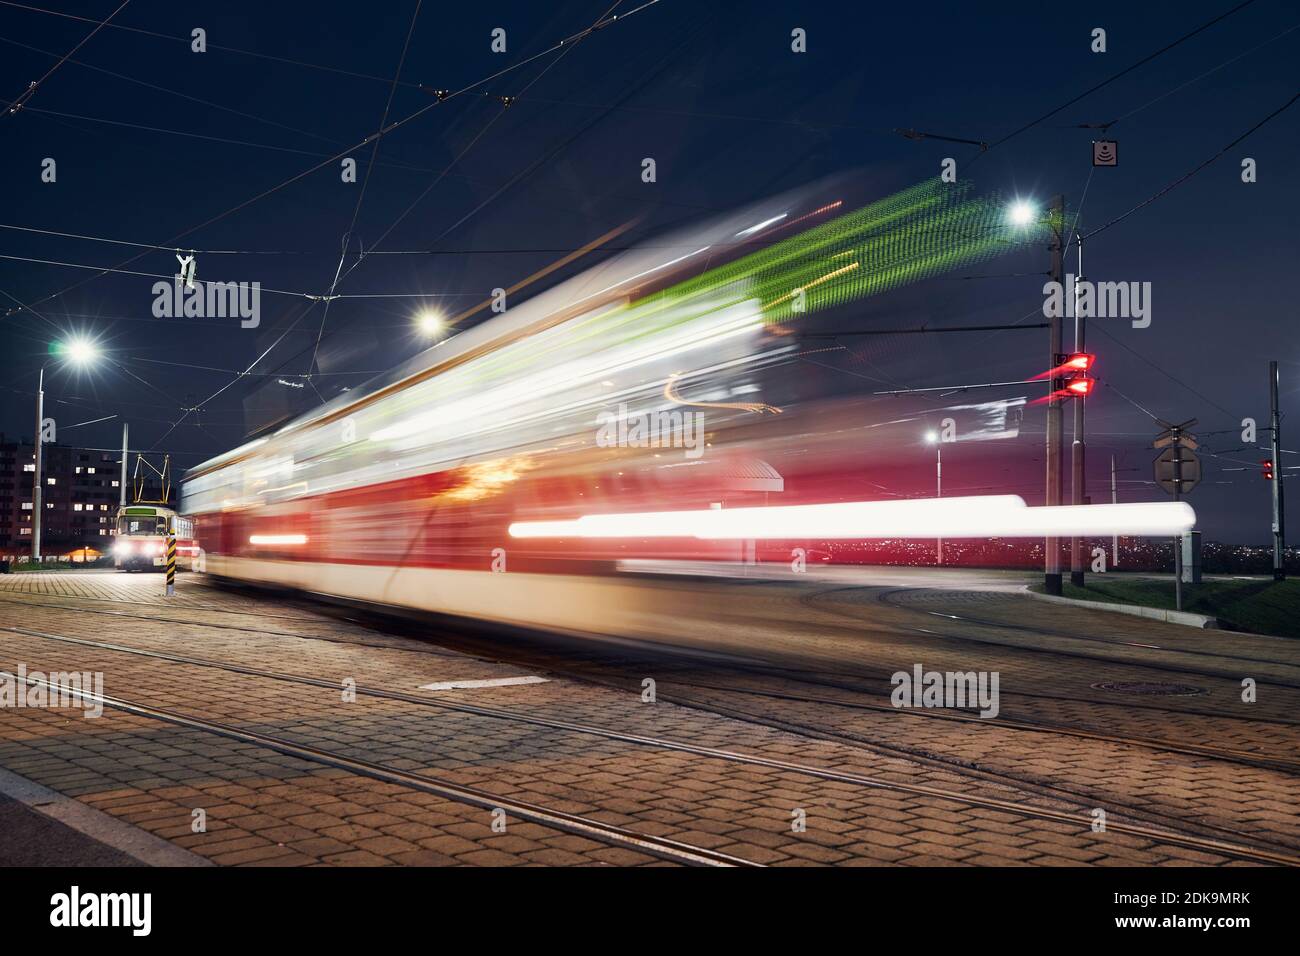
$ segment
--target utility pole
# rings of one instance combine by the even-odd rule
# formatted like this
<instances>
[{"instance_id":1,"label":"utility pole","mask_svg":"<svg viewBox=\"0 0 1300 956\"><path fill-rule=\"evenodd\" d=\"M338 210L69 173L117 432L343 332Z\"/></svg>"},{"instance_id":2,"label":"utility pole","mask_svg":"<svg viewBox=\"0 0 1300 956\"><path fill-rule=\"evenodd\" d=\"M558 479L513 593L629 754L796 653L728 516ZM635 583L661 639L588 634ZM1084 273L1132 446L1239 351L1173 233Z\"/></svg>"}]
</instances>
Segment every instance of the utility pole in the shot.
<instances>
[{"instance_id":1,"label":"utility pole","mask_svg":"<svg viewBox=\"0 0 1300 956\"><path fill-rule=\"evenodd\" d=\"M942 437L936 444L936 478L937 498L942 499L942 484L941 455ZM937 539L937 564L941 566L943 563L943 539L941 537Z\"/></svg>"},{"instance_id":2,"label":"utility pole","mask_svg":"<svg viewBox=\"0 0 1300 956\"><path fill-rule=\"evenodd\" d=\"M43 379L44 367L41 368L39 379L36 414L33 491L32 542L32 560L39 562L41 555L41 529L43 512L42 495L42 463L43 387Z\"/></svg>"},{"instance_id":3,"label":"utility pole","mask_svg":"<svg viewBox=\"0 0 1300 956\"><path fill-rule=\"evenodd\" d=\"M120 487L120 508L126 508L127 463L129 453L128 450L128 443L129 425L125 421L123 425L122 452L119 487Z\"/></svg>"},{"instance_id":4,"label":"utility pole","mask_svg":"<svg viewBox=\"0 0 1300 956\"><path fill-rule=\"evenodd\" d=\"M1271 451L1274 477L1272 492L1273 572L1274 581L1285 581L1285 531L1284 518L1283 471L1280 460L1280 418L1278 397L1279 385L1278 361L1271 361L1269 367Z\"/></svg>"},{"instance_id":5,"label":"utility pole","mask_svg":"<svg viewBox=\"0 0 1300 956\"><path fill-rule=\"evenodd\" d=\"M1075 506L1083 505L1085 497L1085 470L1084 401L1082 395L1073 401L1073 421L1071 503ZM1085 352L1085 317L1081 315L1078 306L1078 283L1083 280L1082 253L1082 241L1076 237L1078 244L1078 271L1075 277L1074 300L1075 337L1074 352L1080 354ZM1083 540L1076 534L1071 540L1071 584L1077 587L1085 587L1085 578L1083 551Z\"/></svg>"},{"instance_id":6,"label":"utility pole","mask_svg":"<svg viewBox=\"0 0 1300 956\"><path fill-rule=\"evenodd\" d=\"M1061 387L1061 379L1054 375L1049 385L1049 394L1046 412L1046 486L1045 503L1048 507L1061 505L1063 488L1061 467L1062 439L1062 418L1061 399L1057 394ZM1063 292L1064 216L1064 196L1058 195L1052 199L1049 216L1054 238L1051 248L1051 280L1061 284ZM1045 540L1045 593L1059 596L1062 592L1059 539L1048 536ZM1062 346L1062 321L1059 315L1049 316L1049 368L1057 368Z\"/></svg>"},{"instance_id":7,"label":"utility pole","mask_svg":"<svg viewBox=\"0 0 1300 956\"><path fill-rule=\"evenodd\" d=\"M1195 450L1199 447L1196 437L1187 430L1198 422L1194 418L1177 424L1157 419L1163 429L1153 442L1153 447L1163 450L1154 463L1155 476L1157 484L1172 495L1175 501L1179 501L1184 492L1190 492L1199 484L1201 476L1201 465ZM1183 535L1173 537L1176 610L1183 611ZM1200 559L1194 559L1194 570L1198 565ZM1185 466L1191 468L1190 472L1184 471ZM1194 546L1198 539L1192 538Z\"/></svg>"},{"instance_id":8,"label":"utility pole","mask_svg":"<svg viewBox=\"0 0 1300 956\"><path fill-rule=\"evenodd\" d=\"M1175 588L1176 610L1181 612L1183 608L1183 537L1180 535L1173 538L1175 563ZM1182 476L1182 457L1180 453L1173 462L1174 478L1173 499L1178 502L1181 496Z\"/></svg>"}]
</instances>

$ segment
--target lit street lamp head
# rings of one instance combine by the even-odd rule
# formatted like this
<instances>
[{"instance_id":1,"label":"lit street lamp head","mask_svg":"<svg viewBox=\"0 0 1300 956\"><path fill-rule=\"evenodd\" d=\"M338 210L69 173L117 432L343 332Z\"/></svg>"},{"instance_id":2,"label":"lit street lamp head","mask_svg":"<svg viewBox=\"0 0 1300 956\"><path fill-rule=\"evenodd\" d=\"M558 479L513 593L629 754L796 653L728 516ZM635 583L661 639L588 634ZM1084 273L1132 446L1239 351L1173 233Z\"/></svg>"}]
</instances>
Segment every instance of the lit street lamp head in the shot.
<instances>
[{"instance_id":1,"label":"lit street lamp head","mask_svg":"<svg viewBox=\"0 0 1300 956\"><path fill-rule=\"evenodd\" d=\"M58 350L68 362L78 366L84 366L94 363L100 356L100 351L96 343L86 338L78 337L59 344Z\"/></svg>"},{"instance_id":2,"label":"lit street lamp head","mask_svg":"<svg viewBox=\"0 0 1300 956\"><path fill-rule=\"evenodd\" d=\"M445 330L446 325L444 316L436 310L424 310L416 316L416 327L420 334L426 337L433 337Z\"/></svg>"},{"instance_id":3,"label":"lit street lamp head","mask_svg":"<svg viewBox=\"0 0 1300 956\"><path fill-rule=\"evenodd\" d=\"M1024 201L1017 201L1008 209L1008 218L1013 225L1020 226L1028 226L1037 219L1037 211L1033 205Z\"/></svg>"}]
</instances>

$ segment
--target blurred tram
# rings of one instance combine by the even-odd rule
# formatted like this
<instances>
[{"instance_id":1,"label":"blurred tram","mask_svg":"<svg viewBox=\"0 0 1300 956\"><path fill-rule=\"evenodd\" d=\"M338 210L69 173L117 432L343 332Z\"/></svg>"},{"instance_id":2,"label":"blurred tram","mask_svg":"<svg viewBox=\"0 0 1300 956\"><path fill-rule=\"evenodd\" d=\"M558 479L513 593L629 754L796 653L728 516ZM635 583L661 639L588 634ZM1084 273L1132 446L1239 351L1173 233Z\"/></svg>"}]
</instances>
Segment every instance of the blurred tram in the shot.
<instances>
[{"instance_id":1,"label":"blurred tram","mask_svg":"<svg viewBox=\"0 0 1300 956\"><path fill-rule=\"evenodd\" d=\"M800 347L780 323L889 287L878 278L886 266L912 278L967 264L1008 244L994 230L969 228L960 211L946 213L960 238L933 244L893 241L891 227L950 199L949 187L930 184L843 216L839 203L805 196L775 198L693 230L625 251L427 350L399 367L262 436L187 472L182 488L182 511L194 520L207 572L227 579L293 588L351 600L565 630L637 630L634 620L655 601L613 573L630 561L753 562L769 556L789 561L791 542L712 541L680 538L570 539L511 537L512 523L568 519L590 513L664 511L842 500L864 495L862 415L773 405L763 393L766 370L793 367ZM904 272L889 256L916 259Z\"/></svg>"}]
</instances>

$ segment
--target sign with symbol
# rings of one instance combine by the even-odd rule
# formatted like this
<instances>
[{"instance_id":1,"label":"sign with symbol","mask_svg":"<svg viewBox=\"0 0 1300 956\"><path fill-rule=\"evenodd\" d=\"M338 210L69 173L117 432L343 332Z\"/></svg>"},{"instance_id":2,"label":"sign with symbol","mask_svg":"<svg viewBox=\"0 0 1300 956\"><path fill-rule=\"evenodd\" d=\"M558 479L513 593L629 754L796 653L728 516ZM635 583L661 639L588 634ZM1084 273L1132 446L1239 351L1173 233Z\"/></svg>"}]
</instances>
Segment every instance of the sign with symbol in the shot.
<instances>
[{"instance_id":1,"label":"sign with symbol","mask_svg":"<svg viewBox=\"0 0 1300 956\"><path fill-rule=\"evenodd\" d=\"M1109 140L1098 140L1092 142L1092 166L1097 167L1114 167L1118 165L1117 142Z\"/></svg>"},{"instance_id":2,"label":"sign with symbol","mask_svg":"<svg viewBox=\"0 0 1300 956\"><path fill-rule=\"evenodd\" d=\"M1154 462L1154 480L1169 494L1187 494L1201 481L1201 465L1199 457L1190 449L1177 445L1173 445L1164 449Z\"/></svg>"}]
</instances>

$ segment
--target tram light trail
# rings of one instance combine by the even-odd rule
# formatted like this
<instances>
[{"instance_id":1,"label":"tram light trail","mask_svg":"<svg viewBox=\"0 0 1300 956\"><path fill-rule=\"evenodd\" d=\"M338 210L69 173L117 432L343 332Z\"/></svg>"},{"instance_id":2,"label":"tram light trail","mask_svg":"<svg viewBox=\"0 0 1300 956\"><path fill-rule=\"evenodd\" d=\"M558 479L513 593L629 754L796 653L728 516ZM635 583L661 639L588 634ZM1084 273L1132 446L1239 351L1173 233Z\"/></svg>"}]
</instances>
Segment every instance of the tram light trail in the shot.
<instances>
[{"instance_id":1,"label":"tram light trail","mask_svg":"<svg viewBox=\"0 0 1300 956\"><path fill-rule=\"evenodd\" d=\"M902 501L888 501L624 514L588 515L569 521L514 522L509 533L516 538L659 538L816 540L904 538L996 538L1115 534L1159 536L1182 535L1195 525L1195 512L1186 502L1103 504L1086 506L1028 507L1020 496L1000 495Z\"/></svg>"}]
</instances>

